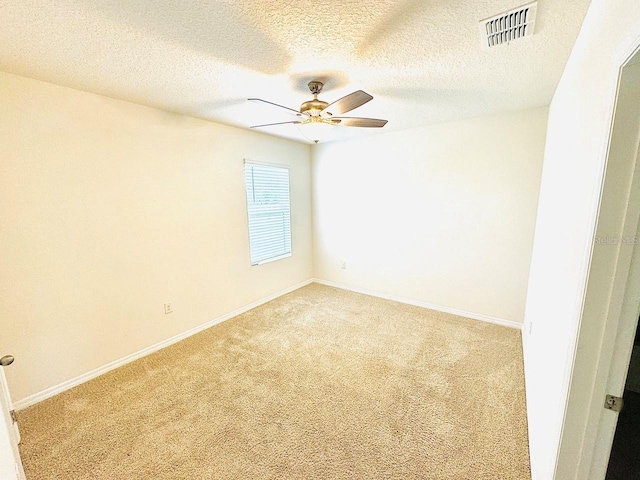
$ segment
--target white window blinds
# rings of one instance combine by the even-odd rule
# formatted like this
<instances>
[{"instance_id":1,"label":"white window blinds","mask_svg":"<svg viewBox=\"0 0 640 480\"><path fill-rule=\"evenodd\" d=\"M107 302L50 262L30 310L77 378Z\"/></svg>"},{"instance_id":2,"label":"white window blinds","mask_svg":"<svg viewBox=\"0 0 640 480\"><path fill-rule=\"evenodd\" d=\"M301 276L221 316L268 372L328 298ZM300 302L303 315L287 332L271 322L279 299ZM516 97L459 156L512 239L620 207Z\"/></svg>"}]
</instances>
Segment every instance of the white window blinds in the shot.
<instances>
[{"instance_id":1,"label":"white window blinds","mask_svg":"<svg viewBox=\"0 0 640 480\"><path fill-rule=\"evenodd\" d=\"M288 167L245 162L245 181L247 197L249 235L251 264L256 265L286 257L291 256L291 231L290 212L289 171Z\"/></svg>"}]
</instances>

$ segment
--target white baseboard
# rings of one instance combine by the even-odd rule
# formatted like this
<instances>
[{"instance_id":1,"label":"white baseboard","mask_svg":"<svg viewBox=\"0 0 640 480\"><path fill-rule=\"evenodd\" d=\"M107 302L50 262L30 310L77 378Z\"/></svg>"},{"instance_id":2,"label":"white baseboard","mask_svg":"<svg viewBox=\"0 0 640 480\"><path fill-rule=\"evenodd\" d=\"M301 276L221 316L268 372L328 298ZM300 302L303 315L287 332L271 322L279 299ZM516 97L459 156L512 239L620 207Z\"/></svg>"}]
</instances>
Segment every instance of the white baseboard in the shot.
<instances>
[{"instance_id":1,"label":"white baseboard","mask_svg":"<svg viewBox=\"0 0 640 480\"><path fill-rule=\"evenodd\" d=\"M476 313L461 310L398 296L347 285L315 278L312 282L377 297L415 306L421 307L472 319L516 329L520 330L523 327L521 323L513 321Z\"/></svg>"},{"instance_id":2,"label":"white baseboard","mask_svg":"<svg viewBox=\"0 0 640 480\"><path fill-rule=\"evenodd\" d=\"M277 292L196 327L150 346L81 375L12 403L15 410L21 410L95 378L110 371L134 361L178 342L211 327L257 307L277 298L314 282L310 279Z\"/></svg>"},{"instance_id":3,"label":"white baseboard","mask_svg":"<svg viewBox=\"0 0 640 480\"><path fill-rule=\"evenodd\" d=\"M517 322L451 308L361 288L314 278L300 283L280 291L191 329L126 356L54 386L20 400L13 402L13 409L21 410L95 378L110 371L169 346L209 328L286 294L312 283L316 283L329 286L421 307L517 329L521 329L522 325Z\"/></svg>"}]
</instances>

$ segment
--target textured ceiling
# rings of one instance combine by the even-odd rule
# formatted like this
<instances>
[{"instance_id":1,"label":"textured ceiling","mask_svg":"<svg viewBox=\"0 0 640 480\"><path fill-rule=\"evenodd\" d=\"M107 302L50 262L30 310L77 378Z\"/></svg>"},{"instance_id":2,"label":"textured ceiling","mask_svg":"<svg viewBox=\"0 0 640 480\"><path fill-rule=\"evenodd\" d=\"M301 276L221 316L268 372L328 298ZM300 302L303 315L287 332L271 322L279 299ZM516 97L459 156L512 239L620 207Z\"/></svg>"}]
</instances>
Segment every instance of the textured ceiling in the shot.
<instances>
[{"instance_id":1,"label":"textured ceiling","mask_svg":"<svg viewBox=\"0 0 640 480\"><path fill-rule=\"evenodd\" d=\"M590 0L539 0L535 35L492 49L480 48L478 21L524 4L527 0L149 0L6 0L0 3L0 70L155 107L241 127L257 124L291 120L287 114L245 101L250 97L259 97L297 109L302 102L311 98L305 83L316 78L327 83L319 99L330 102L359 88L373 95L375 99L348 115L389 119L382 131L396 130L486 114L547 105L551 99L586 12ZM295 125L266 128L264 132L304 141ZM373 133L370 129L334 127L331 140Z\"/></svg>"}]
</instances>

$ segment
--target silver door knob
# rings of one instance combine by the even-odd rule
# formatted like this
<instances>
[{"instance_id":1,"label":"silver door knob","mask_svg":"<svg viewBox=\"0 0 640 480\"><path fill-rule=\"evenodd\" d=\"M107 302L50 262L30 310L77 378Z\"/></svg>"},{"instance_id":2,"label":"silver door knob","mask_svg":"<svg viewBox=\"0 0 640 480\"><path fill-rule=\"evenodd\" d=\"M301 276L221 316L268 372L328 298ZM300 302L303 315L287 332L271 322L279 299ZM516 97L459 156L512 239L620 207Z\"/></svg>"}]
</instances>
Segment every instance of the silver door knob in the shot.
<instances>
[{"instance_id":1,"label":"silver door knob","mask_svg":"<svg viewBox=\"0 0 640 480\"><path fill-rule=\"evenodd\" d=\"M6 355L0 358L0 365L3 366L8 366L12 364L14 362L15 358L11 355Z\"/></svg>"}]
</instances>

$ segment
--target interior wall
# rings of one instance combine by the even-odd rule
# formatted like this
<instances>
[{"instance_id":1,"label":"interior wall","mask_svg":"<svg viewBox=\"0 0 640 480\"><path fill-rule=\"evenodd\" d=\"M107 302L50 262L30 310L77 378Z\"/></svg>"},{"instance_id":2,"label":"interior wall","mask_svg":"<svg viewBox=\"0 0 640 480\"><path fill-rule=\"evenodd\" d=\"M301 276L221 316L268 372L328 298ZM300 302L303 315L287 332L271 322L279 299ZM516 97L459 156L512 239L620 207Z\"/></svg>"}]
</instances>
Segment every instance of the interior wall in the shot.
<instances>
[{"instance_id":1,"label":"interior wall","mask_svg":"<svg viewBox=\"0 0 640 480\"><path fill-rule=\"evenodd\" d=\"M610 178L618 184L609 204L601 196L614 107L619 68L637 40L640 29L640 4L634 1L593 0L576 43L550 107L548 131L528 292L523 339L532 471L535 480L588 478L590 456L585 448L594 438L587 439L588 410L592 404L600 411L604 397L592 397L600 346L615 273L611 262L619 251L605 242L594 246L597 214L600 204L617 212L611 224L598 226L599 235L608 232L619 233L628 195L630 172L622 168ZM591 286L599 291L591 304L584 303L588 277L599 280ZM575 363L576 355L584 360ZM593 252L594 263L589 267Z\"/></svg>"},{"instance_id":2,"label":"interior wall","mask_svg":"<svg viewBox=\"0 0 640 480\"><path fill-rule=\"evenodd\" d=\"M314 268L316 277L323 280L508 321L522 322L523 318L546 131L547 107L491 116L319 145L313 151Z\"/></svg>"},{"instance_id":3,"label":"interior wall","mask_svg":"<svg viewBox=\"0 0 640 480\"><path fill-rule=\"evenodd\" d=\"M1 265L0 283L2 320L0 351L17 357L7 374L14 402L24 398L202 324L312 277L310 186L310 146L137 105L0 72L0 136L3 156L0 166ZM244 159L289 165L291 173L291 206L293 253L292 257L252 268L249 261L246 205L243 172ZM164 315L164 302L173 302L174 313Z\"/></svg>"}]
</instances>

